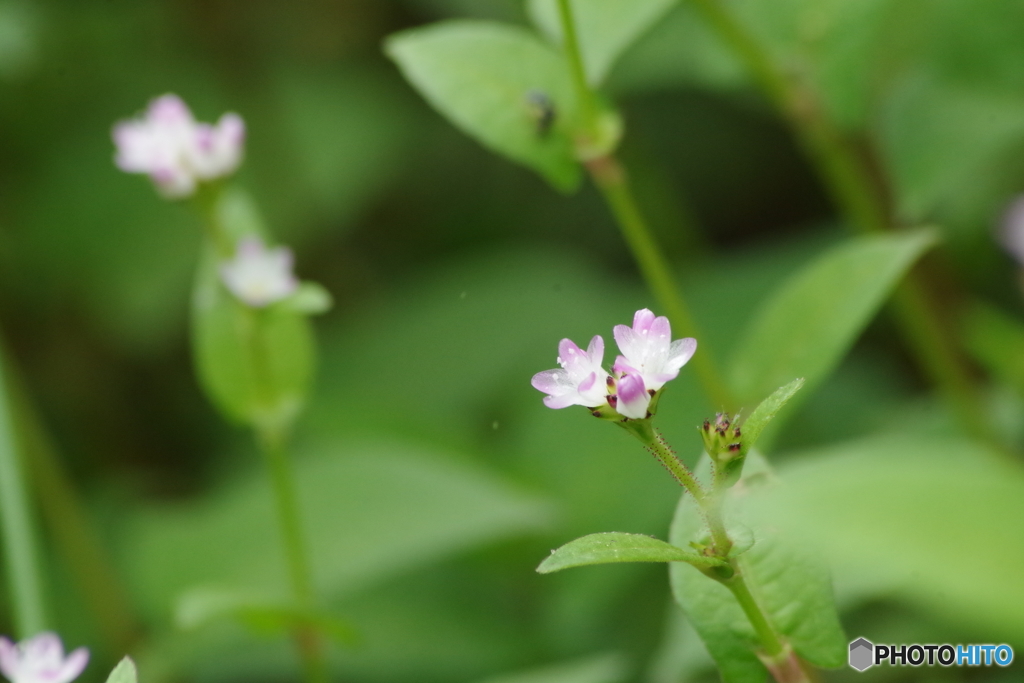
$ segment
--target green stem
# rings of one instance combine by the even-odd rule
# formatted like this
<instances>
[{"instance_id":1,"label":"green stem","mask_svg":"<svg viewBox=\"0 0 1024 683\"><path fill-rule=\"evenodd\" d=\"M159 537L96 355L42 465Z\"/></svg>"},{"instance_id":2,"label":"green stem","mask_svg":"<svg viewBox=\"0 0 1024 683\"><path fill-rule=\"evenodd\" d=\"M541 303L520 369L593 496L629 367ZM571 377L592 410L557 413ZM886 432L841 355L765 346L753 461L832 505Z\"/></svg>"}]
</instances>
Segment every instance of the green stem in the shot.
<instances>
[{"instance_id":1,"label":"green stem","mask_svg":"<svg viewBox=\"0 0 1024 683\"><path fill-rule=\"evenodd\" d=\"M596 185L602 193L619 226L645 281L661 307L666 311L674 329L682 336L701 337L688 306L674 277L636 203L624 170L616 158L609 155L592 160L586 164ZM730 391L721 378L714 359L705 345L692 361L699 380L712 403L727 411L732 409L733 401Z\"/></svg>"},{"instance_id":2,"label":"green stem","mask_svg":"<svg viewBox=\"0 0 1024 683\"><path fill-rule=\"evenodd\" d=\"M295 490L294 476L282 438L270 430L260 430L259 439L266 463L270 472L276 500L280 530L287 560L294 598L303 611L310 612L315 608L315 598L307 552ZM325 683L329 680L321 636L310 625L303 625L296 628L294 636L304 668L307 683Z\"/></svg>"},{"instance_id":3,"label":"green stem","mask_svg":"<svg viewBox=\"0 0 1024 683\"><path fill-rule=\"evenodd\" d=\"M141 626L134 612L107 551L98 535L72 482L64 469L50 437L45 430L13 368L8 366L8 385L24 453L30 465L30 476L43 520L56 548L77 584L82 598L93 612L99 633L106 641L110 651L118 652L130 650L141 632Z\"/></svg>"},{"instance_id":4,"label":"green stem","mask_svg":"<svg viewBox=\"0 0 1024 683\"><path fill-rule=\"evenodd\" d=\"M772 626L751 592L737 561L733 560L731 564L734 570L734 575L729 579L721 582L726 585L736 598L754 629L765 653L769 657L774 659L782 655L785 649L785 645Z\"/></svg>"},{"instance_id":5,"label":"green stem","mask_svg":"<svg viewBox=\"0 0 1024 683\"><path fill-rule=\"evenodd\" d=\"M606 154L585 161L587 168L610 208L650 290L667 314L674 328L684 336L700 337L692 316L659 246L656 242L637 205L622 166L612 154ZM570 0L557 0L563 37L563 45L575 89L582 108L584 136L596 137L597 107L594 92L587 81ZM694 357L693 363L701 383L711 401L723 409L731 409L733 404L729 390L722 381L711 354L706 349Z\"/></svg>"},{"instance_id":6,"label":"green stem","mask_svg":"<svg viewBox=\"0 0 1024 683\"><path fill-rule=\"evenodd\" d=\"M593 133L596 126L597 110L593 92L588 83L579 43L570 0L558 0L558 6L563 38L563 48L567 58L572 79L581 111L584 130L589 134Z\"/></svg>"},{"instance_id":7,"label":"green stem","mask_svg":"<svg viewBox=\"0 0 1024 683\"><path fill-rule=\"evenodd\" d=\"M818 104L814 93L781 72L765 49L717 0L692 0L708 21L746 66L765 94L791 124L802 146L812 161L836 204L846 216L849 227L866 234L888 232L893 227L887 200L881 184L877 182L866 161L846 137L831 122ZM915 268L898 287L894 299L897 324L905 341L912 349L920 366L938 388L967 432L1003 451L1003 446L994 442L993 431L969 371L945 327L933 302L929 300L923 272Z\"/></svg>"},{"instance_id":8,"label":"green stem","mask_svg":"<svg viewBox=\"0 0 1024 683\"><path fill-rule=\"evenodd\" d=\"M684 489L692 495L710 531L714 548L717 556L723 559L728 556L733 544L726 531L721 513L720 498L717 493L706 491L688 468L679 459L662 434L653 428L650 419L644 420L631 420L617 423L632 434L643 443Z\"/></svg>"},{"instance_id":9,"label":"green stem","mask_svg":"<svg viewBox=\"0 0 1024 683\"><path fill-rule=\"evenodd\" d=\"M262 334L264 311L246 308L248 333L250 340L254 377L262 413L254 419L254 428L270 474L274 491L279 523L294 598L301 611L309 613L315 609L316 601L308 550L304 537L293 472L286 448L286 432L277 419L268 416L273 414L269 386L269 369ZM303 665L307 683L326 683L329 679L321 635L309 624L299 624L293 634Z\"/></svg>"},{"instance_id":10,"label":"green stem","mask_svg":"<svg viewBox=\"0 0 1024 683\"><path fill-rule=\"evenodd\" d=\"M5 377L3 356L0 352L0 529L2 533L3 553L6 560L8 585L16 634L19 639L30 637L46 630L47 621L34 513L22 461L14 431L12 404L8 399L8 384Z\"/></svg>"}]
</instances>

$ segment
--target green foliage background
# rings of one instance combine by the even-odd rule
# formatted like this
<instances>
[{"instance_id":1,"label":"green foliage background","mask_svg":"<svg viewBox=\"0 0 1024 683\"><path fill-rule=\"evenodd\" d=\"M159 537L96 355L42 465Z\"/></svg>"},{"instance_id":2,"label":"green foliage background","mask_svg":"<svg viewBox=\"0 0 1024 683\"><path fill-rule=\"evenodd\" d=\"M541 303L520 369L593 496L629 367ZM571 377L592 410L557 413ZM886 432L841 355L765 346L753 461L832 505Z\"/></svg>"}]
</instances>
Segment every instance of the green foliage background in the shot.
<instances>
[{"instance_id":1,"label":"green foliage background","mask_svg":"<svg viewBox=\"0 0 1024 683\"><path fill-rule=\"evenodd\" d=\"M248 155L239 179L257 199L273 234L296 248L299 274L330 289L336 307L316 324L321 365L295 454L318 586L328 609L357 631L356 639L331 650L337 681L541 683L716 680L709 658L671 600L664 565L601 566L541 577L533 570L550 549L580 535L611 530L665 537L680 491L626 435L575 410L547 411L528 378L553 364L559 338L585 341L652 303L601 200L589 185L567 197L459 133L416 95L381 50L386 35L443 18L465 17L545 24L545 4L502 0L356 0L340 3L0 0L0 331L39 422L32 452L55 623L69 645L89 644L95 655L85 680L99 680L128 649L147 683L293 680L298 667L271 609L285 589L268 485L247 434L220 421L199 390L188 351L189 290L198 264L200 225L185 207L161 202L145 181L116 171L109 128L164 91L180 94L204 121L237 110L249 125ZM825 268L832 277L814 312L777 311L786 328L808 323L806 355L822 349L811 332L834 300L849 301L865 330L839 364L827 354L806 361L823 373L775 436L770 458L791 487L761 510L817 539L831 563L846 634L884 642L1007 642L1024 649L1024 475L962 435L918 371L885 314L867 324L872 294ZM949 334L964 335L1000 438L1021 447L1024 339L1018 269L994 244L991 233L1007 202L1024 187L1024 2L944 0L737 0L729 5L779 60L813 85L834 122L866 142L902 222L935 225L944 247L925 262L949 307ZM768 366L788 353L762 303L794 273L842 241L846 231L790 132L687 3L661 3L668 13L620 56L587 55L625 115L625 148L643 205L680 276L706 336L699 343L722 359L743 352L752 403L791 378ZM660 402L659 425L689 463L701 452L695 426L714 413L685 369ZM1020 672L876 669L864 680L1011 681ZM68 483L88 515L88 531L75 527L61 503ZM108 568L80 547L90 533L111 553ZM5 598L0 595L0 632L10 632ZM842 669L826 680L853 680Z\"/></svg>"}]
</instances>

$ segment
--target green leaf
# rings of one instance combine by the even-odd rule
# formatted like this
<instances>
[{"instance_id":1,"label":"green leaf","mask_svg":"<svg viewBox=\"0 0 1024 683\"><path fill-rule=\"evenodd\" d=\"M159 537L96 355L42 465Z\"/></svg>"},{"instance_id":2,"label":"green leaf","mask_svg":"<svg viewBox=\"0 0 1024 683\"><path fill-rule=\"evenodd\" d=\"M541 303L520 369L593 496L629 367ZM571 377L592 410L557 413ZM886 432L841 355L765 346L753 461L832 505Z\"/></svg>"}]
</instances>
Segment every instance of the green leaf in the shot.
<instances>
[{"instance_id":1,"label":"green leaf","mask_svg":"<svg viewBox=\"0 0 1024 683\"><path fill-rule=\"evenodd\" d=\"M342 644L352 644L356 638L356 631L352 626L332 615L319 611L300 608L285 600L264 597L232 590L209 588L199 588L185 592L177 602L175 612L175 620L180 629L193 630L220 619L235 619L262 633L281 633L292 630L298 625L312 627Z\"/></svg>"},{"instance_id":2,"label":"green leaf","mask_svg":"<svg viewBox=\"0 0 1024 683\"><path fill-rule=\"evenodd\" d=\"M984 88L972 83L949 82L932 75L922 75L905 83L887 103L880 119L879 136L882 150L898 193L901 213L914 220L933 214L936 208L957 200L956 195L966 186L991 183L998 164L1019 153L1024 140L1024 99L1019 90Z\"/></svg>"},{"instance_id":3,"label":"green leaf","mask_svg":"<svg viewBox=\"0 0 1024 683\"><path fill-rule=\"evenodd\" d=\"M742 424L742 432L740 458L745 456L754 445L764 429L772 420L781 409L804 385L804 378L798 378L778 389L767 398L763 400Z\"/></svg>"},{"instance_id":4,"label":"green leaf","mask_svg":"<svg viewBox=\"0 0 1024 683\"><path fill-rule=\"evenodd\" d=\"M975 301L962 320L963 336L966 348L976 360L984 366L990 373L1018 391L1024 393L1024 322L993 307Z\"/></svg>"},{"instance_id":5,"label":"green leaf","mask_svg":"<svg viewBox=\"0 0 1024 683\"><path fill-rule=\"evenodd\" d=\"M312 550L312 568L318 593L326 600L350 594L464 550L537 531L550 522L551 510L547 501L512 486L485 469L455 460L454 456L395 442L356 442L346 438L344 445L321 444L308 447L294 457L297 498L301 503L305 535ZM241 593L260 596L287 596L287 566L279 540L272 492L261 468L254 468L247 476L234 478L231 485L212 492L200 503L151 505L126 516L121 545L128 575L143 610L160 619L181 594L201 586L229 586ZM196 561L196 549L201 549L201 561Z\"/></svg>"},{"instance_id":6,"label":"green leaf","mask_svg":"<svg viewBox=\"0 0 1024 683\"><path fill-rule=\"evenodd\" d=\"M107 683L137 683L137 669L133 660L129 656L124 656L112 671L107 679Z\"/></svg>"},{"instance_id":7,"label":"green leaf","mask_svg":"<svg viewBox=\"0 0 1024 683\"><path fill-rule=\"evenodd\" d=\"M598 86L603 82L618 58L641 36L662 18L676 4L677 0L572 0L571 4L588 82L593 86ZM530 0L527 6L530 16L534 23L557 43L562 42L562 30L557 0Z\"/></svg>"},{"instance_id":8,"label":"green leaf","mask_svg":"<svg viewBox=\"0 0 1024 683\"><path fill-rule=\"evenodd\" d=\"M753 530L754 544L736 557L741 571L773 627L802 658L819 667L837 667L845 663L847 643L836 613L828 569L816 554L802 543L794 542L767 526L753 523L754 515L744 516L742 525L737 514L726 518L730 536L737 537L747 524ZM759 644L753 629L732 593L723 585L707 577L694 567L674 563L669 570L674 595L717 663L725 683L763 683L767 672L756 655ZM688 545L691 541L706 542L703 520L691 496L680 499L669 536L674 545ZM750 491L773 487L764 483L770 479L763 459L756 458L741 481L747 485L728 490L727 502L732 504ZM709 461L705 456L702 469L707 469Z\"/></svg>"},{"instance_id":9,"label":"green leaf","mask_svg":"<svg viewBox=\"0 0 1024 683\"><path fill-rule=\"evenodd\" d=\"M331 295L324 287L317 283L308 281L301 283L293 295L282 301L281 305L291 311L306 315L315 315L323 313L329 310L334 302Z\"/></svg>"},{"instance_id":10,"label":"green leaf","mask_svg":"<svg viewBox=\"0 0 1024 683\"><path fill-rule=\"evenodd\" d=\"M860 594L899 599L953 627L966 640L983 638L1015 643L1024 639L1024 583L1020 579L1020 567L1024 566L1024 546L1018 541L1024 522L1024 473L1018 463L1008 464L980 444L946 436L906 435L877 437L801 453L784 472L784 486L757 492L746 504L748 512L820 548L836 574L836 585L859 588Z\"/></svg>"},{"instance_id":11,"label":"green leaf","mask_svg":"<svg viewBox=\"0 0 1024 683\"><path fill-rule=\"evenodd\" d=\"M687 551L650 536L617 532L595 533L572 541L553 551L537 568L538 572L544 574L556 572L568 568L598 564L634 562L672 562L681 561L703 566L711 566L725 564L720 560L702 556L691 551Z\"/></svg>"},{"instance_id":12,"label":"green leaf","mask_svg":"<svg viewBox=\"0 0 1024 683\"><path fill-rule=\"evenodd\" d=\"M935 242L935 234L927 229L902 234L854 238L829 250L793 276L768 298L744 334L733 356L730 375L731 383L741 401L750 402L796 377L804 377L809 387L814 387L833 370L886 299L889 293L918 257Z\"/></svg>"},{"instance_id":13,"label":"green leaf","mask_svg":"<svg viewBox=\"0 0 1024 683\"><path fill-rule=\"evenodd\" d=\"M461 20L444 22L395 34L386 40L385 51L399 66L405 76L427 101L455 125L490 149L535 170L557 189L567 192L575 189L581 181L581 169L575 159L572 137L576 115L576 104L567 66L562 56L527 30L486 21ZM554 117L550 130L543 130L534 101L535 96L545 97L553 105Z\"/></svg>"},{"instance_id":14,"label":"green leaf","mask_svg":"<svg viewBox=\"0 0 1024 683\"><path fill-rule=\"evenodd\" d=\"M761 402L753 412L742 424L742 435L740 439L740 450L731 458L723 462L725 455L718 455L723 466L715 472L717 487L723 483L727 486L731 486L739 479L746 457L767 425L771 422L778 412L796 393L803 386L804 381L801 377L778 389L770 396Z\"/></svg>"},{"instance_id":15,"label":"green leaf","mask_svg":"<svg viewBox=\"0 0 1024 683\"><path fill-rule=\"evenodd\" d=\"M314 344L309 322L305 316L285 306L270 306L264 309L252 308L238 301L221 283L215 250L211 247L205 251L198 273L193 300L192 342L195 359L201 383L212 401L228 418L254 426L258 425L275 429L285 429L297 415L304 401L310 380L314 361Z\"/></svg>"}]
</instances>

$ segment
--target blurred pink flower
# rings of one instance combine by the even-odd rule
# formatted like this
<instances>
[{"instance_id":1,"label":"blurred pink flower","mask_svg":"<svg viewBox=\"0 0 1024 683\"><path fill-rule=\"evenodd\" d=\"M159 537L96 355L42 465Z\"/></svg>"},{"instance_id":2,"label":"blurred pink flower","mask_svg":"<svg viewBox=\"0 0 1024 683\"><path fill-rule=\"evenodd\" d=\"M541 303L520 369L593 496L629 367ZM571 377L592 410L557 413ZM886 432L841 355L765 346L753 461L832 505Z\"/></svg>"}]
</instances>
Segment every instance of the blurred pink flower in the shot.
<instances>
[{"instance_id":1,"label":"blurred pink flower","mask_svg":"<svg viewBox=\"0 0 1024 683\"><path fill-rule=\"evenodd\" d=\"M193 194L199 182L226 176L235 171L241 162L246 128L241 118L235 113L225 113L215 125L197 123L187 105L176 95L168 94L152 100L143 118L119 122L114 128L112 136L117 148L115 163L122 171L148 174L162 194L168 198L182 198Z\"/></svg>"},{"instance_id":2,"label":"blurred pink flower","mask_svg":"<svg viewBox=\"0 0 1024 683\"><path fill-rule=\"evenodd\" d=\"M267 248L258 237L247 237L240 241L234 258L222 263L220 271L222 280L227 288L242 302L253 307L263 307L290 296L299 285L293 273L293 256L291 250L285 247Z\"/></svg>"},{"instance_id":3,"label":"blurred pink flower","mask_svg":"<svg viewBox=\"0 0 1024 683\"><path fill-rule=\"evenodd\" d=\"M12 683L68 683L78 677L84 669L89 659L89 651L85 648L78 648L65 657L60 637L53 632L45 632L16 644L5 638L0 636L0 672Z\"/></svg>"}]
</instances>

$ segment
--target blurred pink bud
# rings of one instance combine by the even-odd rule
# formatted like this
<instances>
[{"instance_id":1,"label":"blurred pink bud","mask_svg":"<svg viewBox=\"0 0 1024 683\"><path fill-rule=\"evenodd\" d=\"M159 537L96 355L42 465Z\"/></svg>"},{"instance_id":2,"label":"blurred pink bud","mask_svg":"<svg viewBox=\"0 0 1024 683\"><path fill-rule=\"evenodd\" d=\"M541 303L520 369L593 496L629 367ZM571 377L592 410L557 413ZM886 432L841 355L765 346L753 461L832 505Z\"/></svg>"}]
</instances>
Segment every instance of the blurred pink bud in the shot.
<instances>
[{"instance_id":1,"label":"blurred pink bud","mask_svg":"<svg viewBox=\"0 0 1024 683\"><path fill-rule=\"evenodd\" d=\"M242 302L253 307L263 307L290 296L298 287L298 283L293 273L293 256L291 250L285 247L267 248L258 237L248 237L240 241L235 257L222 263L220 271L222 280L227 288Z\"/></svg>"},{"instance_id":2,"label":"blurred pink bud","mask_svg":"<svg viewBox=\"0 0 1024 683\"><path fill-rule=\"evenodd\" d=\"M45 632L16 644L6 638L0 637L0 672L12 683L69 683L79 676L88 662L89 654L87 648L78 648L65 657L62 642L57 634L50 632Z\"/></svg>"}]
</instances>

